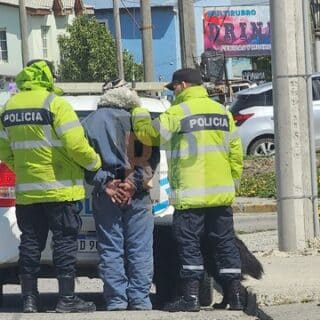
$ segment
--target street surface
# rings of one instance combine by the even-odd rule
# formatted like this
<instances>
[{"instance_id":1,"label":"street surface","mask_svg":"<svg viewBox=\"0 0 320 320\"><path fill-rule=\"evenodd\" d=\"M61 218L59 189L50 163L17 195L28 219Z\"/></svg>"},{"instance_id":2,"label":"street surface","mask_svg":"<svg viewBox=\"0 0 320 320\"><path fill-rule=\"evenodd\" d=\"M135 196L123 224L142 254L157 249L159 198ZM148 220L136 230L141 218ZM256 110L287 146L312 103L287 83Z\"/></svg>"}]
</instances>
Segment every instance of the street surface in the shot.
<instances>
[{"instance_id":1,"label":"street surface","mask_svg":"<svg viewBox=\"0 0 320 320\"><path fill-rule=\"evenodd\" d=\"M32 320L53 319L64 319L127 320L166 320L164 319L185 320L191 319L198 320L273 320L320 320L320 308L316 302L310 302L310 300L303 300L307 303L293 303L285 305L268 306L264 304L258 310L260 315L256 316L249 316L242 312L214 310L210 307L202 308L201 312L197 313L169 313L155 310L149 311L138 311L110 312L104 311L104 307L102 293L102 282L98 279L89 279L85 277L77 278L76 291L83 299L92 300L96 303L98 309L95 313L87 314L56 314L54 310L57 299L58 286L56 279L39 279L39 288L43 308L43 312L35 314L25 314L21 313L20 285L4 285L4 301L3 308L0 309L0 320L13 320L28 319ZM268 254L272 257L277 247L276 215L267 213L265 214L243 214L235 216L235 228L239 232L239 236L247 245L264 263L267 270L268 264L263 260L268 260ZM214 290L214 302L221 301L221 296ZM263 280L267 281L267 274ZM258 284L254 288L258 290ZM274 293L274 289L269 293Z\"/></svg>"},{"instance_id":2,"label":"street surface","mask_svg":"<svg viewBox=\"0 0 320 320\"><path fill-rule=\"evenodd\" d=\"M259 231L274 230L278 229L277 228L277 214L275 213L250 213L246 214L235 214L234 216L234 220L235 230L239 232L251 233Z\"/></svg>"}]
</instances>

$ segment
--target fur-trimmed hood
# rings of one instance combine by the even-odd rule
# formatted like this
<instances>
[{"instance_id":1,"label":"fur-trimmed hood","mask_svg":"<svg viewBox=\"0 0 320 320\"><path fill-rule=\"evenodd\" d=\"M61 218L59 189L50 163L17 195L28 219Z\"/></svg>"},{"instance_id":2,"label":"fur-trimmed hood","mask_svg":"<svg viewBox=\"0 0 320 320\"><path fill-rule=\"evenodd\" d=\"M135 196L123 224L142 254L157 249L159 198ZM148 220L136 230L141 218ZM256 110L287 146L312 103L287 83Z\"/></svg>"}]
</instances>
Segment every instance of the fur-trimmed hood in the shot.
<instances>
[{"instance_id":1,"label":"fur-trimmed hood","mask_svg":"<svg viewBox=\"0 0 320 320\"><path fill-rule=\"evenodd\" d=\"M100 99L99 103L98 104L98 108L105 107L122 108L127 110L131 109L135 106L140 106L141 104L140 99L135 91L133 91L128 88L123 86L123 87L116 88L112 89L106 91Z\"/></svg>"}]
</instances>

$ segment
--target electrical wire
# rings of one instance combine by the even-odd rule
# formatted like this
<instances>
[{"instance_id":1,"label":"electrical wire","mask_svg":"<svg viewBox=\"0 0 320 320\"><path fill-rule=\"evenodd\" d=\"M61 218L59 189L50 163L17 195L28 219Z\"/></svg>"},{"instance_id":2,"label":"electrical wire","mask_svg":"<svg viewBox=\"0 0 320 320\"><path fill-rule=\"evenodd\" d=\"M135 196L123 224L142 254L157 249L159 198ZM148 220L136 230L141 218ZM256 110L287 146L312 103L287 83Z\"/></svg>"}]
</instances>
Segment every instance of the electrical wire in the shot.
<instances>
[{"instance_id":1,"label":"electrical wire","mask_svg":"<svg viewBox=\"0 0 320 320\"><path fill-rule=\"evenodd\" d=\"M120 0L124 8L130 17L133 22L139 30L141 29L141 25L139 25L135 18L130 11L126 5L123 0Z\"/></svg>"}]
</instances>

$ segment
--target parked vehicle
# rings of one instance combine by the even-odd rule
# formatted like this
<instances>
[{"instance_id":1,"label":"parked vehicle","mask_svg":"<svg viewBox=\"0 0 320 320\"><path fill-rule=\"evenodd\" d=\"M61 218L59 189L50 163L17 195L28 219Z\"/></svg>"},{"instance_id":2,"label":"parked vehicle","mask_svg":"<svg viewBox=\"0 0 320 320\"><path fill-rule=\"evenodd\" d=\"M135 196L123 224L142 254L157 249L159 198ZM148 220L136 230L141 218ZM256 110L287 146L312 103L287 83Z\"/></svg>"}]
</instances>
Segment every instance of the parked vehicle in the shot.
<instances>
[{"instance_id":1,"label":"parked vehicle","mask_svg":"<svg viewBox=\"0 0 320 320\"><path fill-rule=\"evenodd\" d=\"M159 304L169 298L166 293L171 291L174 279L170 275L177 275L177 266L170 262L170 255L175 255L171 231L172 215L174 209L168 202L169 183L167 177L167 165L165 151L161 151L161 160L153 179L153 188L151 194L153 205L153 211L155 216L154 249L155 273L154 280ZM0 305L2 301L2 288L3 284L18 283L18 249L20 232L17 226L15 215L15 197L14 193L15 175L0 161ZM83 222L82 228L78 240L77 276L98 277L97 265L99 258L97 252L97 244L95 226L93 218L93 210L91 200L91 187L86 184L86 198L81 204L81 215ZM65 96L76 111L81 120L95 110L100 96ZM39 276L46 278L55 276L52 263L52 256L51 235L49 234L47 245L41 257L41 272ZM142 105L149 109L152 116L156 116L165 111L170 105L169 100L141 97ZM200 301L202 305L210 305L212 301L213 279L207 276L202 282L200 292Z\"/></svg>"},{"instance_id":2,"label":"parked vehicle","mask_svg":"<svg viewBox=\"0 0 320 320\"><path fill-rule=\"evenodd\" d=\"M6 91L0 91L0 110L1 108L6 102L10 97L10 93Z\"/></svg>"},{"instance_id":3,"label":"parked vehicle","mask_svg":"<svg viewBox=\"0 0 320 320\"><path fill-rule=\"evenodd\" d=\"M235 95L235 98L229 109L233 115L235 122L238 127L238 132L242 140L244 154L260 156L274 155L275 151L274 134L274 123L273 102L272 83L271 82L240 91ZM313 108L316 149L320 150L320 74L316 74L312 76Z\"/></svg>"}]
</instances>

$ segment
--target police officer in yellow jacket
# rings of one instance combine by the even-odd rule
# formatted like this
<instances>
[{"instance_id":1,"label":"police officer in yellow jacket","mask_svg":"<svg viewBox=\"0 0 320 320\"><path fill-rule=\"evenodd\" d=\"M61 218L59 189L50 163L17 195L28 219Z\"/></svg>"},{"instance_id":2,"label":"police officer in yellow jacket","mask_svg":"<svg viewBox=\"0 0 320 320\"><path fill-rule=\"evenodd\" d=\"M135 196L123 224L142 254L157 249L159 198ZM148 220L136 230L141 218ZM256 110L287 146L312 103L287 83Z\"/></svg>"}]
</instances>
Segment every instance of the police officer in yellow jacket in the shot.
<instances>
[{"instance_id":1,"label":"police officer in yellow jacket","mask_svg":"<svg viewBox=\"0 0 320 320\"><path fill-rule=\"evenodd\" d=\"M20 92L12 96L2 110L0 124L0 159L6 163L16 174L16 212L17 222L21 232L21 243L19 249L19 263L24 312L38 312L38 302L37 276L40 270L40 256L45 246L49 229L53 234L53 262L55 266L59 285L59 298L56 308L56 312L86 312L95 310L95 303L83 301L74 294L75 271L77 247L77 236L81 226L78 205L79 200L84 198L84 190L83 181L84 169L95 171L101 167L101 159L89 145L77 116L67 101L56 95L63 92L54 86L53 77L54 73L51 62L41 60L33 60L15 77Z\"/></svg>"},{"instance_id":2,"label":"police officer in yellow jacket","mask_svg":"<svg viewBox=\"0 0 320 320\"><path fill-rule=\"evenodd\" d=\"M179 299L166 305L164 310L171 311L200 311L198 299L199 283L204 273L203 259L200 249L200 238L205 236L212 246L218 272L219 280L228 296L229 308L235 310L244 309L240 300L240 285L241 265L239 252L235 245L234 238L233 215L231 205L235 197L235 189L242 174L243 160L241 141L236 133L235 126L232 116L223 106L209 98L206 90L203 86L200 72L195 69L187 68L176 71L173 75L172 82L167 85L168 89L173 90L176 98L171 107L157 118L152 120L147 110L142 108L134 108L132 112L133 126L136 135L143 143L151 145L160 145L167 150L168 167L171 190L170 199L175 208L173 219L173 229L178 246L182 295Z\"/></svg>"}]
</instances>

